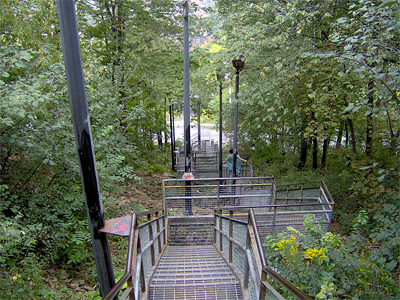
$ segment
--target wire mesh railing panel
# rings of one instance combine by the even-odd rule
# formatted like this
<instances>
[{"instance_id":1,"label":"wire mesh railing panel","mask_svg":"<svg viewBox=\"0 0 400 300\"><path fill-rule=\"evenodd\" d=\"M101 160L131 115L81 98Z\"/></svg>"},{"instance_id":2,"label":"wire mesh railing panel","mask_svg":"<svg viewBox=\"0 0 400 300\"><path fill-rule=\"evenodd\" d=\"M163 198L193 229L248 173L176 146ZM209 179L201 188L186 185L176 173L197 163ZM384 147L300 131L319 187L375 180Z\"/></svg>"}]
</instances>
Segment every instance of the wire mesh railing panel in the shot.
<instances>
[{"instance_id":1,"label":"wire mesh railing panel","mask_svg":"<svg viewBox=\"0 0 400 300\"><path fill-rule=\"evenodd\" d=\"M240 178L236 179L226 178L199 179L189 180L163 180L164 202L164 206L167 216L173 216L200 215L213 215L214 210L217 206L236 205L266 205L271 202L271 198L274 179L270 177L263 178Z\"/></svg>"},{"instance_id":2,"label":"wire mesh railing panel","mask_svg":"<svg viewBox=\"0 0 400 300\"><path fill-rule=\"evenodd\" d=\"M241 223L234 222L232 225L233 232L232 234L235 239L239 242L244 245L246 245L247 233L247 227L245 224Z\"/></svg>"},{"instance_id":3,"label":"wire mesh railing panel","mask_svg":"<svg viewBox=\"0 0 400 300\"><path fill-rule=\"evenodd\" d=\"M232 261L234 265L241 274L243 276L245 275L245 271L246 257L246 253L244 249L235 244L233 244Z\"/></svg>"},{"instance_id":4,"label":"wire mesh railing panel","mask_svg":"<svg viewBox=\"0 0 400 300\"><path fill-rule=\"evenodd\" d=\"M153 239L157 233L157 224L156 222L152 222L151 224L153 235ZM157 241L155 241L154 244L154 251L156 255L160 252L160 250L158 246L159 246Z\"/></svg>"},{"instance_id":5,"label":"wire mesh railing panel","mask_svg":"<svg viewBox=\"0 0 400 300\"><path fill-rule=\"evenodd\" d=\"M291 234L295 234L287 229L289 227L293 227L301 233L306 235L306 228L304 222L309 215L314 225L320 227L322 232L328 232L330 227L330 222L333 212L331 211L327 212L322 210L310 210L308 211L294 211L288 212L282 211L260 214L256 214L256 218L259 232L262 239L265 239L266 236L271 235L277 234L283 232L290 232Z\"/></svg>"},{"instance_id":6,"label":"wire mesh railing panel","mask_svg":"<svg viewBox=\"0 0 400 300\"><path fill-rule=\"evenodd\" d=\"M217 168L210 168L206 169L196 170L192 172L195 178L218 178L219 176L219 169Z\"/></svg>"},{"instance_id":7,"label":"wire mesh railing panel","mask_svg":"<svg viewBox=\"0 0 400 300\"><path fill-rule=\"evenodd\" d=\"M210 217L170 217L168 220L168 245L173 246L191 246L212 245L214 241L214 218Z\"/></svg>"},{"instance_id":8,"label":"wire mesh railing panel","mask_svg":"<svg viewBox=\"0 0 400 300\"><path fill-rule=\"evenodd\" d=\"M213 244L213 224L170 224L168 230L168 245L175 246L188 246L205 245L209 245Z\"/></svg>"},{"instance_id":9,"label":"wire mesh railing panel","mask_svg":"<svg viewBox=\"0 0 400 300\"><path fill-rule=\"evenodd\" d=\"M149 239L149 228L148 226L144 226L144 227L139 228L139 234L140 238L141 246L142 249L146 247L148 244L150 240ZM149 271L152 265L152 263L151 254L149 250L143 253L142 254L142 258L143 264L144 274L147 274Z\"/></svg>"},{"instance_id":10,"label":"wire mesh railing panel","mask_svg":"<svg viewBox=\"0 0 400 300\"><path fill-rule=\"evenodd\" d=\"M164 218L163 218L159 221L160 231L161 232L163 231L165 226L164 225ZM164 235L165 231L164 233L160 234L160 237L159 235L161 245L164 245L165 243L164 238L165 240L165 233Z\"/></svg>"},{"instance_id":11,"label":"wire mesh railing panel","mask_svg":"<svg viewBox=\"0 0 400 300\"><path fill-rule=\"evenodd\" d=\"M254 249L251 248L250 251L253 264L253 265L255 268L256 282L256 286L255 285L253 280L249 280L249 292L252 300L258 299L256 287L259 287L261 282L261 279L259 275L260 270L258 270L258 267L256 259L254 253Z\"/></svg>"}]
</instances>

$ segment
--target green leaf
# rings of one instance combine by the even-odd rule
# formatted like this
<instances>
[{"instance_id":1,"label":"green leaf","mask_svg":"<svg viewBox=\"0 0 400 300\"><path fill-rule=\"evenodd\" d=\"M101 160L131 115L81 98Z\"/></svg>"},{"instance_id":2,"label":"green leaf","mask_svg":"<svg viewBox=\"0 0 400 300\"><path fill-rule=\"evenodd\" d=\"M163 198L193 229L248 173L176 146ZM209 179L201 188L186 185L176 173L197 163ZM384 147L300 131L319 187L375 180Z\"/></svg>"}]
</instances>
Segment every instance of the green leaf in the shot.
<instances>
[{"instance_id":1,"label":"green leaf","mask_svg":"<svg viewBox=\"0 0 400 300\"><path fill-rule=\"evenodd\" d=\"M365 167L361 167L360 170L367 170L373 167L371 166L367 166Z\"/></svg>"},{"instance_id":2,"label":"green leaf","mask_svg":"<svg viewBox=\"0 0 400 300\"><path fill-rule=\"evenodd\" d=\"M380 112L380 108L373 108L372 110L372 114L375 114Z\"/></svg>"},{"instance_id":3,"label":"green leaf","mask_svg":"<svg viewBox=\"0 0 400 300\"><path fill-rule=\"evenodd\" d=\"M352 49L353 47L353 45L349 44L345 46L344 49L345 50L347 51Z\"/></svg>"},{"instance_id":4,"label":"green leaf","mask_svg":"<svg viewBox=\"0 0 400 300\"><path fill-rule=\"evenodd\" d=\"M355 107L355 105L351 105L345 109L345 112L349 112L353 110Z\"/></svg>"},{"instance_id":5,"label":"green leaf","mask_svg":"<svg viewBox=\"0 0 400 300\"><path fill-rule=\"evenodd\" d=\"M25 110L21 109L20 108L17 112L17 115L22 118L25 118L26 114Z\"/></svg>"},{"instance_id":6,"label":"green leaf","mask_svg":"<svg viewBox=\"0 0 400 300\"><path fill-rule=\"evenodd\" d=\"M377 263L381 265L382 265L386 262L386 258L382 257L381 258L377 260Z\"/></svg>"},{"instance_id":7,"label":"green leaf","mask_svg":"<svg viewBox=\"0 0 400 300\"><path fill-rule=\"evenodd\" d=\"M1 71L1 76L4 77L8 77L11 75L7 72L3 71L2 73Z\"/></svg>"},{"instance_id":8,"label":"green leaf","mask_svg":"<svg viewBox=\"0 0 400 300\"><path fill-rule=\"evenodd\" d=\"M400 5L394 12L394 16L396 21L399 22L400 22Z\"/></svg>"},{"instance_id":9,"label":"green leaf","mask_svg":"<svg viewBox=\"0 0 400 300\"><path fill-rule=\"evenodd\" d=\"M384 180L387 174L385 174L377 178L378 181L381 182Z\"/></svg>"},{"instance_id":10,"label":"green leaf","mask_svg":"<svg viewBox=\"0 0 400 300\"><path fill-rule=\"evenodd\" d=\"M9 230L5 233L8 233L6 234L16 239L21 239L21 236L19 231L15 230L11 229L13 230Z\"/></svg>"},{"instance_id":11,"label":"green leaf","mask_svg":"<svg viewBox=\"0 0 400 300\"><path fill-rule=\"evenodd\" d=\"M16 67L21 68L25 68L26 67L26 63L22 61L17 61L14 63Z\"/></svg>"},{"instance_id":12,"label":"green leaf","mask_svg":"<svg viewBox=\"0 0 400 300\"><path fill-rule=\"evenodd\" d=\"M397 265L397 261L395 260L394 260L390 261L390 262L386 264L386 268L391 271L394 270Z\"/></svg>"}]
</instances>

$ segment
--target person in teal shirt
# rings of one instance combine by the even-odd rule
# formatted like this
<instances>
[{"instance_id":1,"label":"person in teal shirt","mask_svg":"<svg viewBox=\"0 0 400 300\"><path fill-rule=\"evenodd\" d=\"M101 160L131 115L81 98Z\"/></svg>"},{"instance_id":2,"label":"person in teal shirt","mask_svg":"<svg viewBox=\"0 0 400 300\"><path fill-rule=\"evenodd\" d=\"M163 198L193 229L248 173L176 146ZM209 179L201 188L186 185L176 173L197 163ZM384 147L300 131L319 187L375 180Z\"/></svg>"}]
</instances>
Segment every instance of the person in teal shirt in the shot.
<instances>
[{"instance_id":1,"label":"person in teal shirt","mask_svg":"<svg viewBox=\"0 0 400 300\"><path fill-rule=\"evenodd\" d=\"M234 157L233 153L233 149L231 148L229 151L230 154L229 154L225 160L228 164L229 174L231 178L232 175L233 163ZM248 161L240 157L240 156L237 152L236 159L236 176L240 176L241 168L241 161L247 162Z\"/></svg>"}]
</instances>

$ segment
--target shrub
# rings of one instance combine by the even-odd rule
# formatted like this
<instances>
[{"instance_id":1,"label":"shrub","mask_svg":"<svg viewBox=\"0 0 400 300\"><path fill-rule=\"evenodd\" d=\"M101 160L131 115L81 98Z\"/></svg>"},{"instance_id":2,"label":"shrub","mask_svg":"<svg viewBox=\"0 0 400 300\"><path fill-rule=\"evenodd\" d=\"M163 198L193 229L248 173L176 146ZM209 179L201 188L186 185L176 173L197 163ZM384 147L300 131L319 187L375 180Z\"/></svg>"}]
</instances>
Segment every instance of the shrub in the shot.
<instances>
[{"instance_id":1,"label":"shrub","mask_svg":"<svg viewBox=\"0 0 400 300\"><path fill-rule=\"evenodd\" d=\"M397 240L399 231L397 227L397 236L392 226L385 227L384 232L390 233L391 238L397 237L391 244L389 241L391 251L383 250L377 252L368 248L369 241L355 233L348 238L345 244L340 236L330 233L322 234L320 229L313 224L309 216L304 223L307 235L301 234L293 228L287 228L295 232L299 239L287 233L282 233L275 236L268 236L265 241L265 251L268 265L275 269L291 282L315 299L374 299L383 298L387 299L398 296L400 292L394 278L398 276L398 271L393 272L397 265L398 253L395 249L399 249ZM363 211L357 222L363 223ZM281 291L289 300L291 295L285 295L286 291ZM387 249L386 243L380 246ZM382 237L383 230L378 230ZM379 253L388 255L375 256Z\"/></svg>"}]
</instances>

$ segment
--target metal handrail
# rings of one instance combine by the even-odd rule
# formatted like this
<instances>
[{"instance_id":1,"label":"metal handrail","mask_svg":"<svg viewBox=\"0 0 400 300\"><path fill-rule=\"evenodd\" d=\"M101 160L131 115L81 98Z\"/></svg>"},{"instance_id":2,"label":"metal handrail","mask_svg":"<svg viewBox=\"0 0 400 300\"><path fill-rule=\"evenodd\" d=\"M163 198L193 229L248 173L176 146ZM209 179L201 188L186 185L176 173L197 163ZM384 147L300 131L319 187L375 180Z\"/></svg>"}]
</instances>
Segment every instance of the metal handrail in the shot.
<instances>
[{"instance_id":1,"label":"metal handrail","mask_svg":"<svg viewBox=\"0 0 400 300\"><path fill-rule=\"evenodd\" d=\"M245 280L244 285L247 289L249 278L251 277L259 299L265 300L266 288L271 289L266 279L269 276L283 286L286 290L299 299L304 300L311 300L311 298L309 297L277 273L268 267L266 261L264 252L257 224L255 214L253 208L247 208L248 218L248 223L234 219L233 211L244 211L244 208L230 207L215 208L215 217L219 217L221 223L223 219L227 219L231 222L250 225L248 228L246 246L241 243L231 236L222 231L222 229L214 225L215 233L218 233L228 239L232 243L236 244L240 248L246 252L245 270L244 279ZM251 249L257 249L259 259L261 266L258 267L258 273L260 277L260 282L258 286L256 271L254 269L251 254ZM222 216L222 210L226 210L229 208L229 216ZM250 239L251 234L254 238L254 242ZM229 257L229 261L232 262L232 257ZM250 233L250 228L252 228L253 233Z\"/></svg>"},{"instance_id":2,"label":"metal handrail","mask_svg":"<svg viewBox=\"0 0 400 300\"><path fill-rule=\"evenodd\" d=\"M224 178L207 178L189 179L185 181L206 181L204 182L211 181L222 181L233 180L233 177L228 177ZM182 179L164 179L163 182L178 182L182 181ZM272 176L266 176L264 177L257 177L256 179L263 180L265 179L269 179L273 180L275 178ZM252 177L241 177L239 178L235 178L240 180L253 179L253 180L256 178ZM173 187L177 187L175 186L168 186L168 188Z\"/></svg>"},{"instance_id":3,"label":"metal handrail","mask_svg":"<svg viewBox=\"0 0 400 300\"><path fill-rule=\"evenodd\" d=\"M306 300L311 300L311 298L309 297L277 273L268 267L267 266L264 252L259 233L255 216L253 209L249 209L249 221L251 221L254 235L262 266L262 272L264 272L275 280L279 282L284 288L299 299ZM261 279L261 285L266 285ZM261 295L260 298L261 300Z\"/></svg>"},{"instance_id":4,"label":"metal handrail","mask_svg":"<svg viewBox=\"0 0 400 300\"><path fill-rule=\"evenodd\" d=\"M141 291L142 293L146 292L146 282L145 282L142 256L150 249L153 249L155 242L157 239L159 242L159 251L161 251L160 236L164 233L165 235L165 225L160 231L157 224L157 233L154 234L146 245L142 248L139 235L139 229L147 226L151 227L153 222L159 222L159 220L165 216L158 217L158 213L163 212L162 208L149 211L141 212L132 214L129 232L128 249L125 272L121 279L114 285L103 299L106 300L116 299L122 288L128 282L128 287L120 299L127 299L127 298L136 300L140 299L139 288L141 283ZM147 215L149 221L139 226L138 223L138 217ZM155 265L153 250L151 255L152 265ZM150 215L156 214L156 219L151 220ZM165 236L164 238L164 244L165 242Z\"/></svg>"},{"instance_id":5,"label":"metal handrail","mask_svg":"<svg viewBox=\"0 0 400 300\"><path fill-rule=\"evenodd\" d=\"M132 267L135 263L136 266L136 255L134 255L134 251L136 253L139 240L139 236L137 222L136 213L132 213L131 224L129 236L128 253L127 255L126 270L123 276L111 289L103 299L104 300L109 300L113 299L118 295L124 284L128 282L128 281L132 276L133 272L132 271Z\"/></svg>"}]
</instances>

